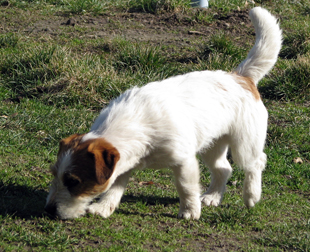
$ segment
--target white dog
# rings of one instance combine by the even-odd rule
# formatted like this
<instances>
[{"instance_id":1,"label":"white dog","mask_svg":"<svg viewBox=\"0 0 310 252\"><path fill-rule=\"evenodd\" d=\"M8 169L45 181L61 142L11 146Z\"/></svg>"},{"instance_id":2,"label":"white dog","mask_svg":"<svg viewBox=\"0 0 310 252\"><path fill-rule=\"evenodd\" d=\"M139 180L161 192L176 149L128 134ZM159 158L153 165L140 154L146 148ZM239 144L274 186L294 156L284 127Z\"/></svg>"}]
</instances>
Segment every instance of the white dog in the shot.
<instances>
[{"instance_id":1,"label":"white dog","mask_svg":"<svg viewBox=\"0 0 310 252\"><path fill-rule=\"evenodd\" d=\"M262 102L256 86L259 81L274 65L281 47L282 35L276 19L267 10L257 7L249 12L256 31L256 42L245 60L231 73L220 71L200 71L169 78L160 82L150 83L141 88L135 87L127 91L110 103L108 107L102 110L99 116L95 121L89 133L81 135L73 135L61 141L56 164L51 168L54 178L47 200L45 211L62 219L75 218L88 212L106 217L110 216L118 206L131 173L133 169L170 167L174 172L177 190L180 198L179 217L189 219L199 219L201 212L201 204L218 206L222 200L226 182L233 171L226 157L229 147L235 163L245 170L243 197L246 206L253 207L261 198L261 177L266 161L266 156L263 151L267 127L267 112ZM199 180L199 167L196 157L197 152L211 171L211 183L207 192L201 195ZM97 196L101 196L98 202L92 203Z\"/></svg>"}]
</instances>

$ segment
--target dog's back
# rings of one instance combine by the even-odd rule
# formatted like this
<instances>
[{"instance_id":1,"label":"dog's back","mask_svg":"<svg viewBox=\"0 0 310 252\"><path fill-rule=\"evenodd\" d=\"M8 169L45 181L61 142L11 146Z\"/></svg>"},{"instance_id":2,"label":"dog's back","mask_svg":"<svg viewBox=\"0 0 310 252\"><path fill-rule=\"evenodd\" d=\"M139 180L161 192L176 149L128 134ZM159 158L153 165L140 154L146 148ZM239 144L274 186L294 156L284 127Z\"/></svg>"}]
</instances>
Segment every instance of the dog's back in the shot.
<instances>
[{"instance_id":1,"label":"dog's back","mask_svg":"<svg viewBox=\"0 0 310 252\"><path fill-rule=\"evenodd\" d=\"M236 123L243 120L241 110L251 110L251 104L255 105L261 103L262 110L261 115L257 112L255 117L259 117L265 122L267 117L256 86L258 82L275 64L281 45L282 36L277 20L267 10L257 7L250 11L250 16L254 25L256 34L256 42L245 60L231 73L220 71L206 71L194 72L169 78L163 81L150 83L143 87L129 90L112 102L110 106L102 112L92 127L92 131L100 131L104 128L106 137L115 139L119 135L124 134L128 136L138 135L141 140L145 130L144 146L148 145L154 149L159 145L163 148L161 138L165 139L170 138L169 147L174 148L171 144L172 138L182 135L178 140L186 141L188 137L192 144L186 143L189 148L195 148L195 152L209 147L213 140L229 132ZM151 125L154 132L150 132L150 128L143 125ZM125 126L124 130L118 129Z\"/></svg>"}]
</instances>

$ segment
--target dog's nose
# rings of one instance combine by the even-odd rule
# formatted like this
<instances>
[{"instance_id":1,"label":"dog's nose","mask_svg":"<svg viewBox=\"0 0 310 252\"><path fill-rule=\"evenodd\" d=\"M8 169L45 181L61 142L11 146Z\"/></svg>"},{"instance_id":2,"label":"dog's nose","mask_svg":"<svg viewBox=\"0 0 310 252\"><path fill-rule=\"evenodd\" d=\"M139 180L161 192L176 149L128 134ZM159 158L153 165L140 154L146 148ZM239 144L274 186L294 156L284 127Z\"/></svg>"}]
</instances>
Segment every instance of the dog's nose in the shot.
<instances>
[{"instance_id":1,"label":"dog's nose","mask_svg":"<svg viewBox=\"0 0 310 252\"><path fill-rule=\"evenodd\" d=\"M45 206L44 210L49 214L53 216L55 216L57 209L56 204L49 204Z\"/></svg>"}]
</instances>

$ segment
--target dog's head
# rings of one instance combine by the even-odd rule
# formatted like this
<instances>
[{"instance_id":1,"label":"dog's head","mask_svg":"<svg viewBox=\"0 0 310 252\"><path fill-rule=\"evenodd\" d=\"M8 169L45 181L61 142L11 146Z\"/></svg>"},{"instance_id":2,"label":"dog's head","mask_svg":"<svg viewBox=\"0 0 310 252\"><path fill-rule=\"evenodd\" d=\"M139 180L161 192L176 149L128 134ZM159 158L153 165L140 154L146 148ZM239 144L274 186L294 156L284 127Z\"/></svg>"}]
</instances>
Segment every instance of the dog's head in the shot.
<instances>
[{"instance_id":1,"label":"dog's head","mask_svg":"<svg viewBox=\"0 0 310 252\"><path fill-rule=\"evenodd\" d=\"M97 196L104 192L109 185L109 180L120 157L119 151L103 138L99 138L83 141L83 135L76 134L61 140L57 157L57 162L51 167L51 171L54 176L46 204L45 209L49 214L57 216L62 219L66 219L78 217L85 213L87 205Z\"/></svg>"}]
</instances>

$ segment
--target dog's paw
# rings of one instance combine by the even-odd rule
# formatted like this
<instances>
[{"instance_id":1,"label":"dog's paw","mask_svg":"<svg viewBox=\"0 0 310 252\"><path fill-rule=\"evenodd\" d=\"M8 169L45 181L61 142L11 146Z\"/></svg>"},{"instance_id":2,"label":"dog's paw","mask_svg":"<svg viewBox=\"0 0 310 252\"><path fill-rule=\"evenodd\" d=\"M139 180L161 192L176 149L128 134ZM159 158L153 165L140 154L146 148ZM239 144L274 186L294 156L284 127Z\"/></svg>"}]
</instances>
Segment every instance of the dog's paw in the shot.
<instances>
[{"instance_id":1,"label":"dog's paw","mask_svg":"<svg viewBox=\"0 0 310 252\"><path fill-rule=\"evenodd\" d=\"M256 203L260 200L260 195L249 195L245 194L244 197L244 202L247 207L250 208L254 207Z\"/></svg>"},{"instance_id":2,"label":"dog's paw","mask_svg":"<svg viewBox=\"0 0 310 252\"><path fill-rule=\"evenodd\" d=\"M105 203L94 203L89 206L87 210L87 213L96 214L102 216L103 218L107 218L114 212L116 207L111 203L107 203L107 202Z\"/></svg>"},{"instance_id":3,"label":"dog's paw","mask_svg":"<svg viewBox=\"0 0 310 252\"><path fill-rule=\"evenodd\" d=\"M198 210L199 209L194 210L190 210L186 209L187 210L180 210L178 214L178 218L188 219L192 219L197 220L200 218L201 213L200 209Z\"/></svg>"},{"instance_id":4,"label":"dog's paw","mask_svg":"<svg viewBox=\"0 0 310 252\"><path fill-rule=\"evenodd\" d=\"M221 202L222 197L221 195L217 193L209 194L205 193L205 194L201 196L201 202L207 206L219 206Z\"/></svg>"},{"instance_id":5,"label":"dog's paw","mask_svg":"<svg viewBox=\"0 0 310 252\"><path fill-rule=\"evenodd\" d=\"M57 215L60 219L64 220L77 218L83 216L86 212L85 208L75 208L71 209L65 208L64 210L61 206L58 211Z\"/></svg>"},{"instance_id":6,"label":"dog's paw","mask_svg":"<svg viewBox=\"0 0 310 252\"><path fill-rule=\"evenodd\" d=\"M245 205L249 208L251 208L255 206L256 202L252 199L247 199L249 200L244 201Z\"/></svg>"},{"instance_id":7,"label":"dog's paw","mask_svg":"<svg viewBox=\"0 0 310 252\"><path fill-rule=\"evenodd\" d=\"M197 220L200 218L201 212L201 204L200 202L196 202L196 204L192 204L191 206L187 205L186 207L181 205L180 210L179 208L178 218L188 219L192 219Z\"/></svg>"}]
</instances>

